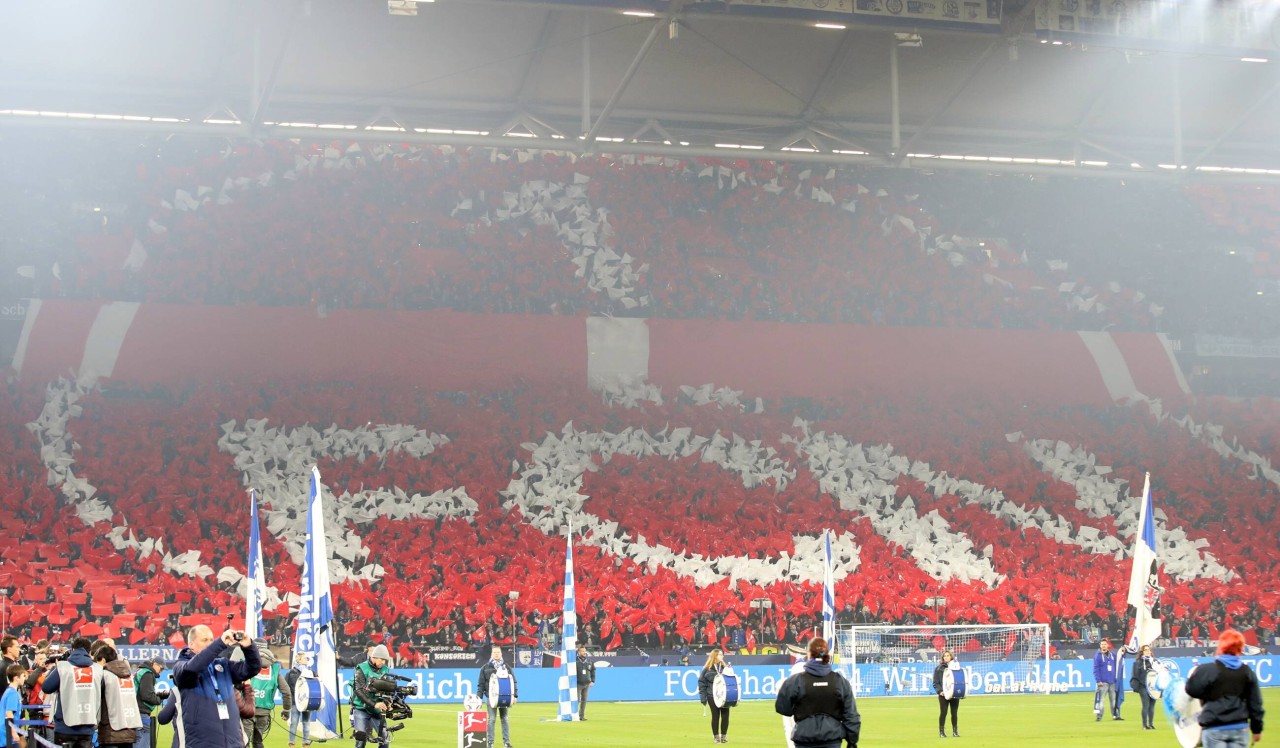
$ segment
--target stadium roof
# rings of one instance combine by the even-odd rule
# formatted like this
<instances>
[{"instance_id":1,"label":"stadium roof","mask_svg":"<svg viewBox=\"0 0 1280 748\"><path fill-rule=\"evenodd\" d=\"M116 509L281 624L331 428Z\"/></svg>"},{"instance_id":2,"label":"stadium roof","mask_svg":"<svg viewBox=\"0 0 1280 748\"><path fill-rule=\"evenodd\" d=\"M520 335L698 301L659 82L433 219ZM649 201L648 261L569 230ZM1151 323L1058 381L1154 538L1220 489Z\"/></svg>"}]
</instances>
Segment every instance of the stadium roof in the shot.
<instances>
[{"instance_id":1,"label":"stadium roof","mask_svg":"<svg viewBox=\"0 0 1280 748\"><path fill-rule=\"evenodd\" d=\"M1183 173L1200 166L1199 175L1280 176L1280 25L1251 13L1248 39L1238 33L1226 45L1220 17L1182 25L1201 33L1198 39L1070 33L1049 26L1070 20L1051 13L1071 1L1027 0L962 2L979 22L944 20L963 0L912 2L920 17L906 18L899 0L815 0L656 1L392 0L393 16L386 0L117 1L10 3L0 13L0 127L32 125L269 137L332 138L854 162L979 169L1133 175ZM1218 0L1191 0L1177 6L1220 13Z\"/></svg>"}]
</instances>

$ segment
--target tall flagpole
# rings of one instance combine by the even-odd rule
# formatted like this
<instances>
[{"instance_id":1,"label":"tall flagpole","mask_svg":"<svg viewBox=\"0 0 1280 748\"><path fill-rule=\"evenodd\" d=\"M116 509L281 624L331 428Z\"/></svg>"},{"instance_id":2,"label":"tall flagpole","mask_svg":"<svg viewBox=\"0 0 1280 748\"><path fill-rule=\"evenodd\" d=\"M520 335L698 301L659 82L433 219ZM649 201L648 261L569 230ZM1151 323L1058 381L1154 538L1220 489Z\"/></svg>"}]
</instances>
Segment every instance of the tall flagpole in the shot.
<instances>
[{"instance_id":1,"label":"tall flagpole","mask_svg":"<svg viewBox=\"0 0 1280 748\"><path fill-rule=\"evenodd\" d=\"M322 740L331 739L339 734L339 699L338 678L333 630L334 620L329 578L327 544L324 527L322 486L318 469L313 467L307 518L306 539L295 640L294 655L310 653L313 670L323 692L321 707L316 713L311 727L313 736Z\"/></svg>"},{"instance_id":2,"label":"tall flagpole","mask_svg":"<svg viewBox=\"0 0 1280 748\"><path fill-rule=\"evenodd\" d=\"M246 606L245 630L250 639L262 638L262 608L265 601L266 587L260 536L257 495L255 489L250 489L251 514L250 519L250 532L245 594Z\"/></svg>"},{"instance_id":3,"label":"tall flagpole","mask_svg":"<svg viewBox=\"0 0 1280 748\"><path fill-rule=\"evenodd\" d=\"M824 572L822 605L823 633L823 638L827 641L829 650L835 649L835 602L833 572L833 559L830 530L824 530Z\"/></svg>"},{"instance_id":4,"label":"tall flagpole","mask_svg":"<svg viewBox=\"0 0 1280 748\"><path fill-rule=\"evenodd\" d=\"M565 583L564 588L564 604L562 620L562 660L564 671L559 678L558 721L576 721L578 717L577 671L576 662L577 654L575 588L572 547L573 543L573 529L570 521L567 534Z\"/></svg>"},{"instance_id":5,"label":"tall flagpole","mask_svg":"<svg viewBox=\"0 0 1280 748\"><path fill-rule=\"evenodd\" d=\"M1134 543L1131 572L1126 602L1135 608L1135 618L1129 646L1135 653L1143 645L1150 644L1160 637L1162 621L1154 616L1161 591L1158 582L1158 561L1153 506L1150 490L1150 474L1147 472L1144 484L1138 531Z\"/></svg>"}]
</instances>

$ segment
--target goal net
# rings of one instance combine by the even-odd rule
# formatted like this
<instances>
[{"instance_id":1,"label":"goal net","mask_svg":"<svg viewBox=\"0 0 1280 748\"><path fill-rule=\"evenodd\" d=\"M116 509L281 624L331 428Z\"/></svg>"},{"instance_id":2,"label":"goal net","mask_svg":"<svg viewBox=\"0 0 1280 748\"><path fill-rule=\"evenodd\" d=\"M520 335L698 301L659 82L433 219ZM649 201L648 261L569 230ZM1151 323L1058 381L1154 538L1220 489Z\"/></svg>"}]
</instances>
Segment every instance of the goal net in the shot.
<instances>
[{"instance_id":1,"label":"goal net","mask_svg":"<svg viewBox=\"0 0 1280 748\"><path fill-rule=\"evenodd\" d=\"M838 625L836 632L837 666L851 682L858 697L932 695L934 670L944 650L951 650L963 671L966 694L1050 693L1048 624L1017 624L1012 625L963 626L959 625L895 626Z\"/></svg>"}]
</instances>

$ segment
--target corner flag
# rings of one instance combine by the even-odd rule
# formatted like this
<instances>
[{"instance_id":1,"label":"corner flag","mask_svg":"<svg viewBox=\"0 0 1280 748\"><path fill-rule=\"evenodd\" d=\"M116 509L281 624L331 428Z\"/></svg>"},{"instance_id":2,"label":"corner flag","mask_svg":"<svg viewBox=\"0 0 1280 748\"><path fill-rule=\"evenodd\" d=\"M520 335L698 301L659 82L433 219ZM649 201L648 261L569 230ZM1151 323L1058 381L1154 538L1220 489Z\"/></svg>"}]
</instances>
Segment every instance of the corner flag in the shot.
<instances>
[{"instance_id":1,"label":"corner flag","mask_svg":"<svg viewBox=\"0 0 1280 748\"><path fill-rule=\"evenodd\" d=\"M564 594L562 646L562 660L564 672L559 678L558 721L576 721L578 717L577 671L576 662L577 655L575 590L572 547L572 527L570 526L567 536L566 564Z\"/></svg>"}]
</instances>

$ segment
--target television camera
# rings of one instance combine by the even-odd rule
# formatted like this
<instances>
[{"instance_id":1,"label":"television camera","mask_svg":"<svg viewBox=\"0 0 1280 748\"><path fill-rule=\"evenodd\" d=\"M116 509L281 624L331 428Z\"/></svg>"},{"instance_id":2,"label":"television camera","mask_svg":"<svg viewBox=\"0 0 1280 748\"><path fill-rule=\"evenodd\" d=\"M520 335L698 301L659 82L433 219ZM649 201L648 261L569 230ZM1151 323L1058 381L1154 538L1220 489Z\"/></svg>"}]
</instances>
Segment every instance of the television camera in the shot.
<instances>
[{"instance_id":1,"label":"television camera","mask_svg":"<svg viewBox=\"0 0 1280 748\"><path fill-rule=\"evenodd\" d=\"M417 695L418 691L417 683L406 677L392 673L388 673L381 677L370 679L369 690L377 702L385 704L387 708L383 714L387 720L402 721L413 717L412 709L405 698ZM403 729L403 723L387 727L388 733Z\"/></svg>"}]
</instances>

